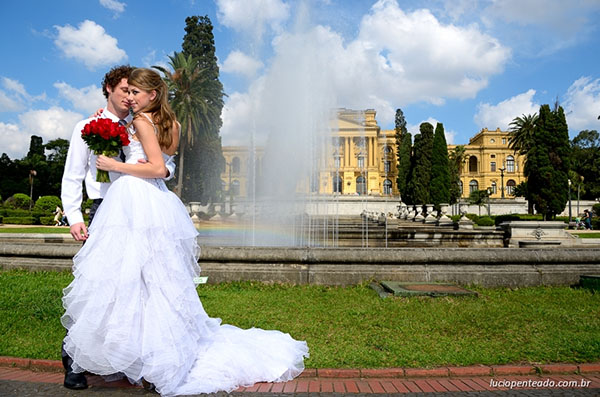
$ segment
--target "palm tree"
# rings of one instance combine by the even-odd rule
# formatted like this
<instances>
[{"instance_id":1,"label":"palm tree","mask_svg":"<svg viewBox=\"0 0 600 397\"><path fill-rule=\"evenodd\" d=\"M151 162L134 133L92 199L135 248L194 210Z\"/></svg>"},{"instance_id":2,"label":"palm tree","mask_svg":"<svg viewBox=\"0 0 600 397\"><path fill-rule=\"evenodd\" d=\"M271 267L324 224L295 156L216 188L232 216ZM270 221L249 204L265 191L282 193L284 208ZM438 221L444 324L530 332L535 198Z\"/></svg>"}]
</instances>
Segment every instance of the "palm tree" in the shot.
<instances>
[{"instance_id":1,"label":"palm tree","mask_svg":"<svg viewBox=\"0 0 600 397\"><path fill-rule=\"evenodd\" d=\"M449 153L449 166L451 183L450 186L450 199L451 205L459 201L462 193L460 190L460 178L462 171L462 167L465 156L465 147L462 145L457 145L454 150Z\"/></svg>"},{"instance_id":2,"label":"palm tree","mask_svg":"<svg viewBox=\"0 0 600 397\"><path fill-rule=\"evenodd\" d=\"M514 152L520 155L526 155L529 150L530 150L533 143L533 136L538 118L537 114L532 114L516 117L510 124L509 133L510 131L509 144L509 148L514 150Z\"/></svg>"},{"instance_id":3,"label":"palm tree","mask_svg":"<svg viewBox=\"0 0 600 397\"><path fill-rule=\"evenodd\" d=\"M169 56L172 72L160 66L152 66L163 73L163 78L169 89L170 103L172 108L181 124L181 136L179 152L179 170L177 182L176 193L181 197L183 186L184 172L184 156L186 145L194 145L195 132L207 131L211 121L215 119L216 108L215 103L223 104L221 88L212 81L207 70L200 68L197 60L190 55L186 57L183 53L174 52L173 56Z\"/></svg>"}]
</instances>

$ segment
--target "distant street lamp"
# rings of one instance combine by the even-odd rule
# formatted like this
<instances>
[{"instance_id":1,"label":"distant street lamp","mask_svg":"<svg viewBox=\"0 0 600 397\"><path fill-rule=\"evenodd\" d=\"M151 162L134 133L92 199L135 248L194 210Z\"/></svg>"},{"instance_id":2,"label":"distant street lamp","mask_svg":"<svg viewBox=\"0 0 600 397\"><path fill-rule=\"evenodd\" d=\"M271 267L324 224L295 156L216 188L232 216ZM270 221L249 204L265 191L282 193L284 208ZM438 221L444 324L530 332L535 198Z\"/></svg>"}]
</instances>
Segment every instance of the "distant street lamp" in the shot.
<instances>
[{"instance_id":1,"label":"distant street lamp","mask_svg":"<svg viewBox=\"0 0 600 397\"><path fill-rule=\"evenodd\" d=\"M501 198L505 198L504 191L504 180L503 182L505 168L503 167L502 167L498 169L501 173Z\"/></svg>"},{"instance_id":2,"label":"distant street lamp","mask_svg":"<svg viewBox=\"0 0 600 397\"><path fill-rule=\"evenodd\" d=\"M226 161L226 166L228 166L229 170L229 182L228 186L229 200L229 214L233 213L233 200L232 181L232 163L227 163Z\"/></svg>"},{"instance_id":3,"label":"distant street lamp","mask_svg":"<svg viewBox=\"0 0 600 397\"><path fill-rule=\"evenodd\" d=\"M569 226L570 228L572 218L572 214L571 199L571 185L572 183L570 179L568 179L568 189L569 207L569 212L568 210L569 218Z\"/></svg>"},{"instance_id":4,"label":"distant street lamp","mask_svg":"<svg viewBox=\"0 0 600 397\"><path fill-rule=\"evenodd\" d=\"M584 177L582 176L580 176L580 180L578 184L577 185L577 216L579 216L579 210L580 210L579 206L580 202L580 188L583 183Z\"/></svg>"},{"instance_id":5,"label":"distant street lamp","mask_svg":"<svg viewBox=\"0 0 600 397\"><path fill-rule=\"evenodd\" d=\"M33 198L33 188L34 178L37 174L35 170L30 170L29 176L30 188L30 197L29 210L30 212L32 208Z\"/></svg>"}]
</instances>

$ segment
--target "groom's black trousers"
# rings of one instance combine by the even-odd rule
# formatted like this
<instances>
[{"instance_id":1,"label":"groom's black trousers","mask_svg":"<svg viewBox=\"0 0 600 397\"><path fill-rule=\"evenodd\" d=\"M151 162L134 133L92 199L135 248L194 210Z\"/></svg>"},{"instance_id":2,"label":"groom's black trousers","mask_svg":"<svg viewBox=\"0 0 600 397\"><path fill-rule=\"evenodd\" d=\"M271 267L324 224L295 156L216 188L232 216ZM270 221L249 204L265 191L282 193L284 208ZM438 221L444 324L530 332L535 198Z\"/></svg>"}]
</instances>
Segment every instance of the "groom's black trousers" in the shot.
<instances>
[{"instance_id":1,"label":"groom's black trousers","mask_svg":"<svg viewBox=\"0 0 600 397\"><path fill-rule=\"evenodd\" d=\"M73 361L72 360L67 353L64 348L64 340L61 347L61 353L63 366L66 371L72 371L71 365ZM92 205L90 209L89 218L89 225L91 225L94 216L99 206L102 202L102 199L94 199ZM85 241L82 243L85 244Z\"/></svg>"}]
</instances>

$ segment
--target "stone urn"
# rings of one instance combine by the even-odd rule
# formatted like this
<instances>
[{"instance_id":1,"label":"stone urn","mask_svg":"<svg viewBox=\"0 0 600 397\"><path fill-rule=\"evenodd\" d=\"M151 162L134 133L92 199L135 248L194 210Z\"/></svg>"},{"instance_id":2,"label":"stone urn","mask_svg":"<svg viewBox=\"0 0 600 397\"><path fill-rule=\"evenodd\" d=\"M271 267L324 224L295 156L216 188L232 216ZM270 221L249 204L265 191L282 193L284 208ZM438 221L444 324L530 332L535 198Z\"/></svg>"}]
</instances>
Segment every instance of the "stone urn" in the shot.
<instances>
[{"instance_id":1,"label":"stone urn","mask_svg":"<svg viewBox=\"0 0 600 397\"><path fill-rule=\"evenodd\" d=\"M449 207L449 204L445 203L441 203L440 206L440 215L438 219L437 224L441 226L449 226L453 225L453 221L447 216L447 212Z\"/></svg>"},{"instance_id":2,"label":"stone urn","mask_svg":"<svg viewBox=\"0 0 600 397\"><path fill-rule=\"evenodd\" d=\"M416 207L415 205L416 216L415 214L414 221L417 222L423 222L425 218L422 214L423 208L423 206L421 205L417 205Z\"/></svg>"},{"instance_id":3,"label":"stone urn","mask_svg":"<svg viewBox=\"0 0 600 397\"><path fill-rule=\"evenodd\" d=\"M424 220L424 223L429 224L434 224L437 222L437 218L434 212L434 205L432 204L427 204L425 205L426 209L426 216Z\"/></svg>"}]
</instances>

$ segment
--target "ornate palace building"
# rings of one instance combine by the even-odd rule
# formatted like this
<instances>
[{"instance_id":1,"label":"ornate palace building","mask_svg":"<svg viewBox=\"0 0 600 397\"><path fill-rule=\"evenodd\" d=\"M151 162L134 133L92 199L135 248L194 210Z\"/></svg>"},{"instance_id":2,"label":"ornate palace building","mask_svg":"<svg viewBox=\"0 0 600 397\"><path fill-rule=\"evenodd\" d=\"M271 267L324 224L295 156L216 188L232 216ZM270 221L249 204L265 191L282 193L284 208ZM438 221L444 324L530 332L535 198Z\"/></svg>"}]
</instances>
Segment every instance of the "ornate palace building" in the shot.
<instances>
[{"instance_id":1,"label":"ornate palace building","mask_svg":"<svg viewBox=\"0 0 600 397\"><path fill-rule=\"evenodd\" d=\"M312 183L303 183L297 190L307 192L309 184L311 192L325 195L337 193L344 195L398 196L396 144L394 130L382 130L377 123L375 110L369 109L362 111L338 109L336 118L331 121L330 128L332 137L329 160L318 166L319 170ZM462 197L468 198L470 191L490 188L492 192L491 198L511 197L512 188L524 180L522 169L522 160L508 148L508 133L484 129L472 138L465 148L465 159L461 176ZM264 148L256 147L254 157L246 146L223 146L223 152L226 162L226 168L221 175L223 191L236 197L248 197L253 177L251 171L254 167L258 180L262 173ZM457 145L448 145L449 153Z\"/></svg>"},{"instance_id":2,"label":"ornate palace building","mask_svg":"<svg viewBox=\"0 0 600 397\"><path fill-rule=\"evenodd\" d=\"M467 198L472 191L490 189L491 198L512 198L513 191L516 186L525 180L523 172L523 163L524 159L508 147L509 133L500 130L490 131L485 128L469 140L469 144L464 145L465 151L460 184L463 198ZM454 150L457 145L448 145L448 152Z\"/></svg>"}]
</instances>

